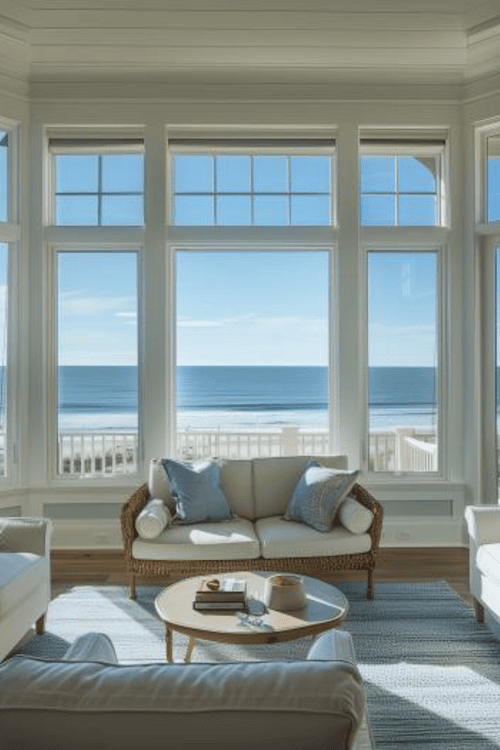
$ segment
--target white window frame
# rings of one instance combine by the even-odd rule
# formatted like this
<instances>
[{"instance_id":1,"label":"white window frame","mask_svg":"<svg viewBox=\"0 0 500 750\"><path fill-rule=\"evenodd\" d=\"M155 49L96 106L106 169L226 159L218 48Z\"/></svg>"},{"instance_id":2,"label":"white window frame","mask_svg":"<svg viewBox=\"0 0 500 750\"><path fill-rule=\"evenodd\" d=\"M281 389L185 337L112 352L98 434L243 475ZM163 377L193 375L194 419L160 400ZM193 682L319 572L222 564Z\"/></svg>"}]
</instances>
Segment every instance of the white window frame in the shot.
<instances>
[{"instance_id":1,"label":"white window frame","mask_svg":"<svg viewBox=\"0 0 500 750\"><path fill-rule=\"evenodd\" d=\"M449 226L450 222L449 210L448 163L448 141L444 137L439 139L441 143L435 143L434 139L404 137L400 140L390 138L386 139L382 136L372 139L361 134L359 151L360 161L362 156L384 156L388 157L395 156L436 156L437 210L437 223L430 225L417 225L415 228L428 227L432 228ZM385 226L401 229L414 228L412 225L401 225L397 224ZM361 223L361 199L363 195L370 195L370 193L362 194L360 177L359 184L360 218ZM398 201L400 194L396 187L395 197ZM369 229L370 225L360 225ZM414 193L417 197L420 193Z\"/></svg>"},{"instance_id":2,"label":"white window frame","mask_svg":"<svg viewBox=\"0 0 500 750\"><path fill-rule=\"evenodd\" d=\"M500 220L493 222L488 222L488 196L487 173L488 147L488 141L490 137L496 137L500 138L500 123L497 119L495 122L476 128L475 135L475 183L476 187L475 194L475 210L476 230L479 235L484 235L499 232Z\"/></svg>"},{"instance_id":3,"label":"white window frame","mask_svg":"<svg viewBox=\"0 0 500 750\"><path fill-rule=\"evenodd\" d=\"M482 305L482 326L479 349L479 356L483 367L480 409L481 429L481 446L479 452L482 477L482 496L493 502L499 498L498 453L499 448L496 424L496 397L497 338L496 323L497 314L496 251L500 252L500 233L483 236L478 243L478 251L480 255L480 276L479 280Z\"/></svg>"},{"instance_id":4,"label":"white window frame","mask_svg":"<svg viewBox=\"0 0 500 750\"><path fill-rule=\"evenodd\" d=\"M438 480L446 479L448 475L448 451L446 437L448 433L447 420L447 391L446 386L448 375L448 306L445 287L447 246L442 242L420 242L415 237L404 239L405 231L402 227L401 240L396 242L387 229L387 240L366 241L362 242L363 270L363 285L362 289L364 332L364 342L363 429L363 469L371 481L383 483L396 481L434 483ZM368 259L371 252L388 253L428 253L433 252L437 254L436 303L437 356L436 378L438 469L434 472L423 472L369 471L369 444L370 440L369 425L369 353L368 264Z\"/></svg>"},{"instance_id":5,"label":"white window frame","mask_svg":"<svg viewBox=\"0 0 500 750\"><path fill-rule=\"evenodd\" d=\"M7 245L8 251L7 283L8 287L6 369L7 384L6 401L6 428L5 475L0 477L0 485L3 490L17 485L19 478L18 468L19 456L19 428L20 410L17 396L19 392L19 357L14 353L19 349L21 340L19 332L20 309L22 302L19 292L20 277L19 275L21 228L19 217L19 143L20 135L19 124L5 118L0 118L0 128L9 134L7 170L7 222L0 222L0 243Z\"/></svg>"},{"instance_id":6,"label":"white window frame","mask_svg":"<svg viewBox=\"0 0 500 750\"><path fill-rule=\"evenodd\" d=\"M49 484L74 486L75 482L83 486L88 485L94 487L98 484L105 486L123 485L127 486L141 476L144 451L144 418L142 406L143 392L142 386L144 366L142 354L143 340L144 301L143 286L143 268L144 258L143 245L133 241L112 243L107 232L102 242L89 242L87 237L81 241L52 241L47 247L49 303L48 315L50 322L48 340L47 404L48 408L47 441L48 449L47 453ZM137 472L110 475L98 474L91 476L58 474L58 442L59 438L58 423L58 285L57 273L59 253L137 253L137 309L138 315L137 326L138 348L138 425L137 448Z\"/></svg>"},{"instance_id":7,"label":"white window frame","mask_svg":"<svg viewBox=\"0 0 500 750\"><path fill-rule=\"evenodd\" d=\"M287 253L300 252L326 252L328 256L328 369L329 373L328 388L329 407L328 412L328 432L330 452L334 452L338 441L339 396L338 391L338 296L337 292L338 272L338 249L336 243L320 244L309 242L290 244L282 240L281 242L259 242L213 243L169 243L167 248L169 272L168 297L170 301L168 309L171 331L169 358L171 375L168 399L173 408L169 409L168 422L168 443L172 455L176 454L177 438L177 404L176 383L177 363L176 344L177 320L176 316L177 302L177 285L176 256L178 252L235 252L252 252L256 253L277 252Z\"/></svg>"},{"instance_id":8,"label":"white window frame","mask_svg":"<svg viewBox=\"0 0 500 750\"><path fill-rule=\"evenodd\" d=\"M175 201L174 181L175 177L174 157L178 155L197 155L208 154L212 156L232 155L253 156L266 155L305 156L326 155L331 157L330 211L332 216L329 224L317 225L321 228L327 228L336 227L338 219L337 198L337 161L335 137L311 139L291 138L264 139L242 138L240 144L236 144L234 138L207 139L180 139L172 138L167 141L167 153L168 157L167 172L167 222L171 227L181 228L187 226L174 224L175 209L174 205ZM245 228L273 229L308 228L315 225L261 225L247 224ZM202 225L202 227L219 228L226 225ZM324 140L330 140L329 146L324 144ZM259 194L250 192L250 197ZM316 139L321 145L314 145ZM245 146L245 139L249 145ZM300 145L301 140L304 145Z\"/></svg>"},{"instance_id":9,"label":"white window frame","mask_svg":"<svg viewBox=\"0 0 500 750\"><path fill-rule=\"evenodd\" d=\"M133 134L127 135L116 134L116 136L92 134L82 134L78 137L74 134L69 137L65 137L65 133L60 134L47 132L45 142L46 157L45 161L46 167L46 194L44 204L45 225L53 227L67 227L55 223L56 188L55 171L55 157L59 155L94 155L101 156L110 154L117 155L124 154L142 153L145 161L145 151L144 138ZM145 198L146 186L144 178L143 187L143 214L144 220L142 225L131 225L130 228L144 227L146 220L146 203ZM107 226L101 224L89 224L88 228L100 227ZM100 202L103 193L99 191L95 193ZM87 228L85 225L78 225L78 228Z\"/></svg>"}]
</instances>

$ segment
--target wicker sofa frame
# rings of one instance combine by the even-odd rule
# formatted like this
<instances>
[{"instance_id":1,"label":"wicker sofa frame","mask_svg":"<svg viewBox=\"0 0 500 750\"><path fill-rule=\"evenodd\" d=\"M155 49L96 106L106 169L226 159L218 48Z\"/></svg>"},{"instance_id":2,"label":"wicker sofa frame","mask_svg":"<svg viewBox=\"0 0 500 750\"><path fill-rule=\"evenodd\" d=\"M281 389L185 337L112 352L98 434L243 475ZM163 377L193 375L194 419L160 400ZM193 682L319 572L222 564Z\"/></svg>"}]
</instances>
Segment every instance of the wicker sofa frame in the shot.
<instances>
[{"instance_id":1,"label":"wicker sofa frame","mask_svg":"<svg viewBox=\"0 0 500 750\"><path fill-rule=\"evenodd\" d=\"M121 513L121 526L124 545L126 571L128 575L130 588L130 599L136 599L136 578L163 578L213 574L243 570L264 570L284 572L300 572L306 575L315 575L320 577L333 571L346 570L367 571L367 598L372 599L374 595L373 576L378 553L382 527L383 509L380 503L361 485L355 483L352 493L360 503L371 510L375 517L368 532L372 540L372 546L368 552L334 556L241 559L227 560L143 560L134 558L132 554L132 546L134 539L138 536L135 526L135 519L150 498L147 482L137 490L123 507Z\"/></svg>"}]
</instances>

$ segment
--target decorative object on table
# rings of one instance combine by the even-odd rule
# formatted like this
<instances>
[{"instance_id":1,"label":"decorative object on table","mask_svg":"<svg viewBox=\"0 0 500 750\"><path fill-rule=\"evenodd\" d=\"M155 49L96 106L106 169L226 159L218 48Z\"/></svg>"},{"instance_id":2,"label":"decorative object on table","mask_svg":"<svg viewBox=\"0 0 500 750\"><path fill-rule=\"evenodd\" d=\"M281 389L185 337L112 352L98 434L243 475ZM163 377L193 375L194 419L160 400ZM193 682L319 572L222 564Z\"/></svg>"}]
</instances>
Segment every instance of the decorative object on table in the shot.
<instances>
[{"instance_id":1,"label":"decorative object on table","mask_svg":"<svg viewBox=\"0 0 500 750\"><path fill-rule=\"evenodd\" d=\"M193 608L197 610L241 610L246 608L246 582L235 577L222 579L215 578L202 580L200 586L195 593L193 604Z\"/></svg>"},{"instance_id":2,"label":"decorative object on table","mask_svg":"<svg viewBox=\"0 0 500 750\"><path fill-rule=\"evenodd\" d=\"M269 576L266 580L264 588L264 604L271 609L282 611L291 611L300 609L306 606L307 600L304 584L302 576L294 574L281 574Z\"/></svg>"}]
</instances>

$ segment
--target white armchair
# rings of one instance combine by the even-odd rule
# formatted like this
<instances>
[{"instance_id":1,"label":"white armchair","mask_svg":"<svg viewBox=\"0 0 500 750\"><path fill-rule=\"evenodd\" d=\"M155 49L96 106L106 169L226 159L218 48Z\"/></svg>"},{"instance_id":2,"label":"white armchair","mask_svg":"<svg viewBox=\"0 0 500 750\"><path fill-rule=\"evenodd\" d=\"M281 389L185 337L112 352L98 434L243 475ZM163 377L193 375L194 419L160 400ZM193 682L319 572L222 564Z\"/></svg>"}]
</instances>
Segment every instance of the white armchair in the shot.
<instances>
[{"instance_id":1,"label":"white armchair","mask_svg":"<svg viewBox=\"0 0 500 750\"><path fill-rule=\"evenodd\" d=\"M50 519L38 518L0 518L0 662L11 651L36 622L36 633L41 634L44 630L45 616L51 596L50 577L50 544L52 525Z\"/></svg>"},{"instance_id":2,"label":"white armchair","mask_svg":"<svg viewBox=\"0 0 500 750\"><path fill-rule=\"evenodd\" d=\"M469 549L469 571L470 591L474 598L476 613L479 622L484 622L485 608L493 615L500 627L500 506L466 506L465 516L468 526L470 540Z\"/></svg>"}]
</instances>

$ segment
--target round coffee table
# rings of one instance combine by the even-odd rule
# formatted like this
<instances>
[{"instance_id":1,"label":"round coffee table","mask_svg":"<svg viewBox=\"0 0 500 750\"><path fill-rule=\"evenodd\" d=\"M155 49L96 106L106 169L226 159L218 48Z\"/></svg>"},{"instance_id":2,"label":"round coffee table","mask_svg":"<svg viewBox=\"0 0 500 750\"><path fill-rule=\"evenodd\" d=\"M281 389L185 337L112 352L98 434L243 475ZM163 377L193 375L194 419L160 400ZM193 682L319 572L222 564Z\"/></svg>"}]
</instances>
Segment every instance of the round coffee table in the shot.
<instances>
[{"instance_id":1,"label":"round coffee table","mask_svg":"<svg viewBox=\"0 0 500 750\"><path fill-rule=\"evenodd\" d=\"M182 580L165 588L156 598L155 605L158 614L165 624L167 662L173 662L173 630L182 633L190 637L184 661L189 662L196 638L232 644L259 644L283 642L317 634L341 626L348 613L348 602L344 595L332 585L311 577L303 576L308 604L302 609L284 612L269 609L262 615L252 615L245 612L219 612L194 610L192 605L196 591L205 575ZM229 573L227 577L243 579L247 582L247 594L253 599L262 601L265 581L267 577L275 574L269 571ZM219 579L225 576L219 573Z\"/></svg>"}]
</instances>

